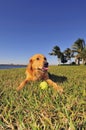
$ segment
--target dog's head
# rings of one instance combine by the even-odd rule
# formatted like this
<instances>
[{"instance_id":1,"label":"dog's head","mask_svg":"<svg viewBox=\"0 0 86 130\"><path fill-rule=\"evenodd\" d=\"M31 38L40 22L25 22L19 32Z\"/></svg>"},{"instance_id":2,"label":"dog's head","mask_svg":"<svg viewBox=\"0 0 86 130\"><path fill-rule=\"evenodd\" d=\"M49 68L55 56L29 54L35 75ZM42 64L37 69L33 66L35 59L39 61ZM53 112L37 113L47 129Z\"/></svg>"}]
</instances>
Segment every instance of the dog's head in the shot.
<instances>
[{"instance_id":1,"label":"dog's head","mask_svg":"<svg viewBox=\"0 0 86 130\"><path fill-rule=\"evenodd\" d=\"M39 71L44 73L45 72L48 70L48 64L47 60L45 56L41 54L35 54L35 55L31 57L29 61L28 68L29 69L33 71Z\"/></svg>"}]
</instances>

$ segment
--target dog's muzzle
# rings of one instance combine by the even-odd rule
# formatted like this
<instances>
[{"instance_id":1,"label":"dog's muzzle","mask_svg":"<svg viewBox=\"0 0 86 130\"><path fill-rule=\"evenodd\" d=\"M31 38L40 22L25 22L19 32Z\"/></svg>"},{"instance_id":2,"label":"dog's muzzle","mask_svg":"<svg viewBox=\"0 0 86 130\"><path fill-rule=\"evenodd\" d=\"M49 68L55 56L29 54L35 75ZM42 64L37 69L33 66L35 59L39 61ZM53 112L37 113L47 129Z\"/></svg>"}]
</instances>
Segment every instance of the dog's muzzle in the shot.
<instances>
[{"instance_id":1,"label":"dog's muzzle","mask_svg":"<svg viewBox=\"0 0 86 130\"><path fill-rule=\"evenodd\" d=\"M42 68L38 68L38 70L40 70L44 72L48 70L48 62L45 62Z\"/></svg>"}]
</instances>

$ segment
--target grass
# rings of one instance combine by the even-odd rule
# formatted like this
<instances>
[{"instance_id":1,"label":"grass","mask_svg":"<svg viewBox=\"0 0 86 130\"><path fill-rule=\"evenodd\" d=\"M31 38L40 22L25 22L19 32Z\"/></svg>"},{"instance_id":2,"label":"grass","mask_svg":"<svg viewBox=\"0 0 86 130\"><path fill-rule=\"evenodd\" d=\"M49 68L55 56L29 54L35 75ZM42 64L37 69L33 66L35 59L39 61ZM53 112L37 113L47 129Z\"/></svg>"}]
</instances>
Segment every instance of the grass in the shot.
<instances>
[{"instance_id":1,"label":"grass","mask_svg":"<svg viewBox=\"0 0 86 130\"><path fill-rule=\"evenodd\" d=\"M25 77L25 69L16 69L4 70L0 70L0 130L86 130L86 66L50 66L49 71L51 73L51 77L56 83L58 80L58 84L62 86L65 92L61 95L56 92L50 85L47 90L41 90L39 86L40 82L30 83L29 83L19 92L16 91L16 88Z\"/></svg>"}]
</instances>

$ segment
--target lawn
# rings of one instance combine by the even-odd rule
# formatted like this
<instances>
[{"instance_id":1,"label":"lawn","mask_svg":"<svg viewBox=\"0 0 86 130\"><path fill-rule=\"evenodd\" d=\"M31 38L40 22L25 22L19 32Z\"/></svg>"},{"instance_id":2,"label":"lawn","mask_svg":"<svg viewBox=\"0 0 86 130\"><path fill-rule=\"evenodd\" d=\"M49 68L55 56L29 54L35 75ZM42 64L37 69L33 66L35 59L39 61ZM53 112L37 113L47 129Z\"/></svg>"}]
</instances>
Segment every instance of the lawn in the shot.
<instances>
[{"instance_id":1,"label":"lawn","mask_svg":"<svg viewBox=\"0 0 86 130\"><path fill-rule=\"evenodd\" d=\"M49 69L50 77L56 82L63 87L65 93L61 94L57 93L50 85L46 90L42 90L39 86L40 82L30 83L29 83L19 92L16 91L16 88L25 77L25 68L21 69L16 69L0 70L0 130L86 130L86 66L50 66Z\"/></svg>"}]
</instances>

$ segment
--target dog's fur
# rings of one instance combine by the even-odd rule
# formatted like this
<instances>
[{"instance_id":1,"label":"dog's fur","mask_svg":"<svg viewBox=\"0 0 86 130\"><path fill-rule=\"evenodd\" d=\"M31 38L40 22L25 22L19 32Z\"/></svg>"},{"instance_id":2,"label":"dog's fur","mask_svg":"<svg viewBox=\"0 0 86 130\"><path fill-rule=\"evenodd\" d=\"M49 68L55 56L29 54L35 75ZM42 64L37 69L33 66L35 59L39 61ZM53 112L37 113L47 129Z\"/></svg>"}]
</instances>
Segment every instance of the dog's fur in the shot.
<instances>
[{"instance_id":1,"label":"dog's fur","mask_svg":"<svg viewBox=\"0 0 86 130\"><path fill-rule=\"evenodd\" d=\"M47 60L45 56L41 54L37 54L33 56L32 56L29 61L29 63L26 70L26 79L18 86L17 91L18 91L24 87L27 82L31 81L44 80L51 86L59 92L63 92L63 91L62 87L59 86L54 82L50 79L49 78L47 70L48 70L48 64Z\"/></svg>"}]
</instances>

